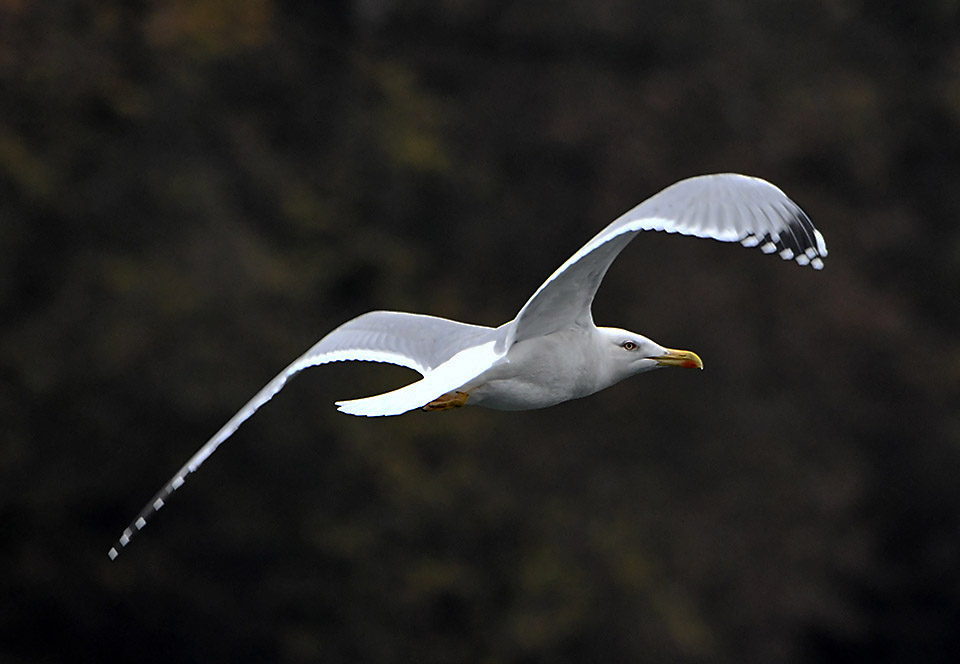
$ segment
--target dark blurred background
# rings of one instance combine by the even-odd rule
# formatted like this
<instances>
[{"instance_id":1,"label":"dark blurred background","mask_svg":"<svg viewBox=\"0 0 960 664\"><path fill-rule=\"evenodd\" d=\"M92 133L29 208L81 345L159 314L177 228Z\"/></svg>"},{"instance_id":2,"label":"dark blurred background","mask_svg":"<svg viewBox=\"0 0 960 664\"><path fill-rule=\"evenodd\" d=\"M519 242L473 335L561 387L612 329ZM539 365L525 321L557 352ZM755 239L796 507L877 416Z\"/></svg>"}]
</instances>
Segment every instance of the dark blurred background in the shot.
<instances>
[{"instance_id":1,"label":"dark blurred background","mask_svg":"<svg viewBox=\"0 0 960 664\"><path fill-rule=\"evenodd\" d=\"M547 2L366 0L312 3L275 0L1 1L0 18L0 657L3 662L120 661L447 662L948 662L960 647L960 98L960 3L744 0ZM369 309L411 310L495 326L510 319L547 274L612 218L680 177L734 170L769 178L802 204L826 236L831 252L822 273L721 243L647 233L624 252L597 297L596 321L639 330L664 344L700 352L706 372L661 371L545 411L508 413L475 409L370 420L337 414L332 401L375 393L412 378L404 369L363 364L327 366L302 375L218 452L114 563L105 553L135 512L251 394L328 330Z\"/></svg>"}]
</instances>

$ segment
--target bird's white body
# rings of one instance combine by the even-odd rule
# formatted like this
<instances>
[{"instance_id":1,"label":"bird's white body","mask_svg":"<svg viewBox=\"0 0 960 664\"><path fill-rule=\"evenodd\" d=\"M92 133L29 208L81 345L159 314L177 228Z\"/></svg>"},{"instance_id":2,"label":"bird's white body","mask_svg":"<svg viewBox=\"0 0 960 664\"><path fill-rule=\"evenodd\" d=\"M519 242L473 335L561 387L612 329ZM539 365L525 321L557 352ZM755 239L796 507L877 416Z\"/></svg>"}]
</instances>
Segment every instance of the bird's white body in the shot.
<instances>
[{"instance_id":1,"label":"bird's white body","mask_svg":"<svg viewBox=\"0 0 960 664\"><path fill-rule=\"evenodd\" d=\"M592 394L603 387L604 377L591 372L591 367L596 366L603 354L587 330L574 328L556 332L536 340L527 340L514 344L504 357L474 379L462 386L459 390L470 395L468 403L500 410L524 410L548 407L567 400Z\"/></svg>"},{"instance_id":2,"label":"bird's white body","mask_svg":"<svg viewBox=\"0 0 960 664\"><path fill-rule=\"evenodd\" d=\"M620 361L618 355L627 354L619 344L629 339L639 342L642 338L634 333L613 328L591 327L572 327L535 339L529 339L514 344L505 356L488 369L457 389L470 396L466 404L507 411L540 409L596 393L636 373L657 368L655 361L628 364ZM668 350L658 346L658 355L665 354Z\"/></svg>"},{"instance_id":3,"label":"bird's white body","mask_svg":"<svg viewBox=\"0 0 960 664\"><path fill-rule=\"evenodd\" d=\"M819 269L828 253L824 239L803 211L778 188L762 179L734 174L720 174L688 178L668 187L612 222L572 255L536 290L514 319L496 329L417 314L380 311L363 314L331 331L266 385L190 458L125 530L109 556L113 559L167 499L240 425L269 400L295 375L306 368L337 361L387 362L415 369L423 378L386 394L337 402L340 412L366 416L396 415L418 408L433 410L465 405L477 405L500 410L538 409L593 394L629 376L661 366L702 367L701 359L689 351L673 351L627 329L595 327L591 312L593 298L611 263L640 231L655 230L733 242Z\"/></svg>"}]
</instances>

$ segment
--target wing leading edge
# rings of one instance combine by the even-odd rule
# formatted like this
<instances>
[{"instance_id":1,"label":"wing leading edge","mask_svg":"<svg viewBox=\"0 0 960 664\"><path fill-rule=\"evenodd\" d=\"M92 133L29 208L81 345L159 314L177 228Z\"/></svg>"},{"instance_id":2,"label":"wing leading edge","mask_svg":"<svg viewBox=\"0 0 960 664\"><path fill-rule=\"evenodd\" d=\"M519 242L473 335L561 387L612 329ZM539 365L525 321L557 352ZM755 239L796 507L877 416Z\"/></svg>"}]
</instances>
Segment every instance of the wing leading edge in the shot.
<instances>
[{"instance_id":1,"label":"wing leading edge","mask_svg":"<svg viewBox=\"0 0 960 664\"><path fill-rule=\"evenodd\" d=\"M675 183L618 217L564 262L537 290L525 304L513 322L507 345L574 325L592 324L591 304L598 288L609 267L626 245L641 231L652 230L740 243L748 247L759 246L764 253L778 253L781 258L820 269L827 254L824 238L801 208L774 185L762 179L738 174L729 173L698 176Z\"/></svg>"}]
</instances>

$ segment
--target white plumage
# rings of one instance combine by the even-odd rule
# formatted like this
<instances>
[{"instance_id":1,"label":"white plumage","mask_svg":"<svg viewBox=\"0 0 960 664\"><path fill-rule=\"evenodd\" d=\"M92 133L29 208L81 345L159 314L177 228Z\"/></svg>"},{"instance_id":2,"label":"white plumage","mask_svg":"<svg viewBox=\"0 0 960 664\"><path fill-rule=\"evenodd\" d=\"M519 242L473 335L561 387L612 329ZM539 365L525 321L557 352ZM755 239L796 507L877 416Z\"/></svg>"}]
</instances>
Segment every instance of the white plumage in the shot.
<instances>
[{"instance_id":1,"label":"white plumage","mask_svg":"<svg viewBox=\"0 0 960 664\"><path fill-rule=\"evenodd\" d=\"M380 311L364 314L334 329L268 383L187 461L129 525L109 553L111 559L184 482L237 428L275 395L293 375L309 367L340 361L373 361L401 365L421 373L422 379L388 393L336 403L340 411L353 415L376 416L397 415L416 408L443 409L470 404L505 410L536 409L594 393L631 375L663 366L703 367L695 353L668 349L632 331L595 326L590 307L599 285L615 257L640 231L655 230L734 242L820 269L828 251L823 237L803 211L778 188L762 179L735 174L716 174L685 179L665 189L613 221L562 264L533 294L514 319L495 329L412 313Z\"/></svg>"}]
</instances>

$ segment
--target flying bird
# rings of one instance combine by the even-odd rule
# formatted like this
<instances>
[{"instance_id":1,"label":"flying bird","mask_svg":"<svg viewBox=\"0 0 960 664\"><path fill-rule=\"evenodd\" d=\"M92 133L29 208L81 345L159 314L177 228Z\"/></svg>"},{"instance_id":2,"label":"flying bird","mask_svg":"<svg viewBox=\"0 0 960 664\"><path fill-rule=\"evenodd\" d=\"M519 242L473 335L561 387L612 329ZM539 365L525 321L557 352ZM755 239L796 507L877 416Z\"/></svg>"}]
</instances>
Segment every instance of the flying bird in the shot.
<instances>
[{"instance_id":1,"label":"flying bird","mask_svg":"<svg viewBox=\"0 0 960 664\"><path fill-rule=\"evenodd\" d=\"M277 394L291 377L310 367L339 361L372 361L400 365L420 372L422 379L388 393L335 403L342 413L368 417L398 415L414 409L433 411L474 405L503 410L539 409L596 393L632 375L663 367L703 368L701 358L691 351L669 349L636 332L594 325L591 308L596 291L614 259L639 232L650 230L735 242L820 270L828 253L824 239L801 208L774 185L760 178L728 173L693 177L673 184L620 216L580 248L543 282L511 321L495 328L406 312L376 311L360 315L331 331L262 388L180 468L123 532L108 554L112 560L194 471L253 414Z\"/></svg>"}]
</instances>

